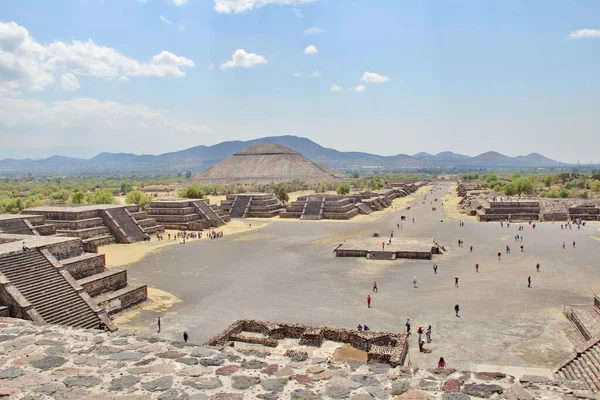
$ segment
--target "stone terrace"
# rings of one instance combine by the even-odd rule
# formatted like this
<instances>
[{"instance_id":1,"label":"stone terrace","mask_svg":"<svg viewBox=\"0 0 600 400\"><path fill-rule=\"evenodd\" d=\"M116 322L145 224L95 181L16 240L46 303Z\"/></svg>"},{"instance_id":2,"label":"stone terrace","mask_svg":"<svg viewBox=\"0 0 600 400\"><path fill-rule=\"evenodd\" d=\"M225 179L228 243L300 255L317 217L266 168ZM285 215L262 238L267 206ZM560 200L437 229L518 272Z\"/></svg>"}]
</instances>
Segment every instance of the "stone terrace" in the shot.
<instances>
[{"instance_id":1,"label":"stone terrace","mask_svg":"<svg viewBox=\"0 0 600 400\"><path fill-rule=\"evenodd\" d=\"M386 364L351 361L335 361L330 358L306 358L297 353L287 356L274 354L266 348L213 348L187 343L166 340L159 336L138 336L121 333L102 333L98 331L70 329L51 325L40 327L25 321L0 317L0 357L2 364L0 371L0 395L16 399L113 400L125 398L130 400L171 399L203 400L284 399L300 400L339 399L383 399L424 400L428 399L467 400L471 397L519 400L548 399L594 399L594 394L577 382L536 376L513 377L504 373L458 371L450 367L445 369L421 369L401 366L393 368Z\"/></svg>"},{"instance_id":2,"label":"stone terrace","mask_svg":"<svg viewBox=\"0 0 600 400\"><path fill-rule=\"evenodd\" d=\"M120 205L88 205L86 206L61 206L39 207L31 209L23 210L22 214L33 215L43 215L46 219L46 223L56 226L56 235L61 236L77 237L81 238L85 246L90 250L98 246L113 243L131 243L143 240L145 236L164 231L164 227L156 224L156 220L148 217L144 211L140 211L139 206L135 205L124 206Z\"/></svg>"},{"instance_id":3,"label":"stone terrace","mask_svg":"<svg viewBox=\"0 0 600 400\"><path fill-rule=\"evenodd\" d=\"M128 285L126 269L105 269L105 258L103 254L85 253L81 239L54 236L44 237L2 234L0 240L0 272L3 273L1 304L9 307L11 316L29 319L39 322L50 322L92 328L96 328L101 320L115 330L105 312L114 313L139 303L147 299L147 285ZM21 251L22 241L29 247L31 251ZM89 311L93 311L98 317L93 317ZM87 304L86 308L78 296ZM80 310L79 318L76 309Z\"/></svg>"},{"instance_id":4,"label":"stone terrace","mask_svg":"<svg viewBox=\"0 0 600 400\"><path fill-rule=\"evenodd\" d=\"M207 204L204 200L184 199L175 199L173 200L157 200L152 202L147 210L148 215L164 226L169 229L200 231L212 227L216 227L221 226L230 220L225 215L223 211Z\"/></svg>"},{"instance_id":5,"label":"stone terrace","mask_svg":"<svg viewBox=\"0 0 600 400\"><path fill-rule=\"evenodd\" d=\"M32 235L52 235L56 233L56 225L46 223L45 217L42 215L24 215L4 214L0 216L0 233Z\"/></svg>"},{"instance_id":6,"label":"stone terrace","mask_svg":"<svg viewBox=\"0 0 600 400\"><path fill-rule=\"evenodd\" d=\"M221 201L220 208L232 217L237 218L272 218L278 216L285 209L273 194L255 193L246 193L244 194L231 194L226 196L226 200Z\"/></svg>"}]
</instances>

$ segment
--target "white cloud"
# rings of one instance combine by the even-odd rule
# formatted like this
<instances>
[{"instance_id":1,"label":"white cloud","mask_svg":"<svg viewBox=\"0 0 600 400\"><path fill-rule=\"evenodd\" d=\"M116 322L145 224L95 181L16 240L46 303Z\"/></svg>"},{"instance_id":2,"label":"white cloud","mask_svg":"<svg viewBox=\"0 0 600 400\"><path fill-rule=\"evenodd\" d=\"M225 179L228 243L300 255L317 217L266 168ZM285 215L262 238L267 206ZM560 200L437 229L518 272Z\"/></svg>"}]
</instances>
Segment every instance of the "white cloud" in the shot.
<instances>
[{"instance_id":1,"label":"white cloud","mask_svg":"<svg viewBox=\"0 0 600 400\"><path fill-rule=\"evenodd\" d=\"M302 10L298 8L294 7L292 11L293 11L296 16L296 17L301 18L302 18L303 14Z\"/></svg>"},{"instance_id":2,"label":"white cloud","mask_svg":"<svg viewBox=\"0 0 600 400\"><path fill-rule=\"evenodd\" d=\"M318 53L318 49L313 45L310 45L306 47L304 53L305 54L309 55L316 54Z\"/></svg>"},{"instance_id":3,"label":"white cloud","mask_svg":"<svg viewBox=\"0 0 600 400\"><path fill-rule=\"evenodd\" d=\"M323 30L320 28L316 27L313 27L306 29L304 32L305 35L311 35L321 33Z\"/></svg>"},{"instance_id":4,"label":"white cloud","mask_svg":"<svg viewBox=\"0 0 600 400\"><path fill-rule=\"evenodd\" d=\"M589 29L585 28L587 29L583 29L572 32L569 34L569 38L574 39L587 38L600 37L600 29Z\"/></svg>"},{"instance_id":5,"label":"white cloud","mask_svg":"<svg viewBox=\"0 0 600 400\"><path fill-rule=\"evenodd\" d=\"M294 77L300 77L301 75L301 74L296 72L296 73L293 74Z\"/></svg>"},{"instance_id":6,"label":"white cloud","mask_svg":"<svg viewBox=\"0 0 600 400\"><path fill-rule=\"evenodd\" d=\"M164 51L152 57L151 62L141 62L126 56L112 48L97 45L90 39L86 41L75 40L70 43L58 41L45 45L36 42L25 28L13 22L0 23L0 95L17 95L24 92L41 91L56 82L59 75L70 73L75 76L88 76L119 79L135 77L183 77L185 73L182 68L196 66L192 60Z\"/></svg>"},{"instance_id":7,"label":"white cloud","mask_svg":"<svg viewBox=\"0 0 600 400\"><path fill-rule=\"evenodd\" d=\"M240 13L250 11L264 7L270 4L292 5L296 5L310 3L319 0L214 0L214 9L219 13ZM294 7L294 13L297 10L302 12Z\"/></svg>"},{"instance_id":8,"label":"white cloud","mask_svg":"<svg viewBox=\"0 0 600 400\"><path fill-rule=\"evenodd\" d=\"M176 6L181 7L182 7L188 4L188 0L169 0L169 4L170 3Z\"/></svg>"},{"instance_id":9,"label":"white cloud","mask_svg":"<svg viewBox=\"0 0 600 400\"><path fill-rule=\"evenodd\" d=\"M69 91L75 91L80 89L80 84L76 76L71 73L66 73L61 76L60 81L61 86L64 90Z\"/></svg>"},{"instance_id":10,"label":"white cloud","mask_svg":"<svg viewBox=\"0 0 600 400\"><path fill-rule=\"evenodd\" d=\"M173 21L170 20L161 15L160 18L162 21L168 24L173 24Z\"/></svg>"},{"instance_id":11,"label":"white cloud","mask_svg":"<svg viewBox=\"0 0 600 400\"><path fill-rule=\"evenodd\" d=\"M105 150L113 143L117 143L113 150L140 152L153 150L145 142L160 142L171 148L164 148L164 152L205 141L207 134L213 133L209 127L200 124L169 118L166 112L138 104L129 104L107 101L102 101L92 98L76 98L65 101L48 102L15 98L0 97L0 139L4 149L29 147L36 151L45 148L82 146L82 139L85 135L85 145L97 152L99 148ZM176 134L184 143L170 143L166 138Z\"/></svg>"},{"instance_id":12,"label":"white cloud","mask_svg":"<svg viewBox=\"0 0 600 400\"><path fill-rule=\"evenodd\" d=\"M359 85L350 88L348 89L358 93L364 92L366 91L366 87L363 85Z\"/></svg>"},{"instance_id":13,"label":"white cloud","mask_svg":"<svg viewBox=\"0 0 600 400\"><path fill-rule=\"evenodd\" d=\"M253 53L248 53L243 49L238 49L232 54L232 59L225 62L220 65L220 69L225 69L239 67L249 68L257 64L263 64L267 63L267 59L261 55Z\"/></svg>"},{"instance_id":14,"label":"white cloud","mask_svg":"<svg viewBox=\"0 0 600 400\"><path fill-rule=\"evenodd\" d=\"M312 73L312 77L320 77L321 75L320 71L315 71Z\"/></svg>"},{"instance_id":15,"label":"white cloud","mask_svg":"<svg viewBox=\"0 0 600 400\"><path fill-rule=\"evenodd\" d=\"M362 75L361 81L368 83L383 83L389 80L390 80L390 78L386 76L380 75L376 73L367 71Z\"/></svg>"},{"instance_id":16,"label":"white cloud","mask_svg":"<svg viewBox=\"0 0 600 400\"><path fill-rule=\"evenodd\" d=\"M330 86L330 90L333 92L339 92L343 91L343 88L337 85L337 84L333 84Z\"/></svg>"}]
</instances>

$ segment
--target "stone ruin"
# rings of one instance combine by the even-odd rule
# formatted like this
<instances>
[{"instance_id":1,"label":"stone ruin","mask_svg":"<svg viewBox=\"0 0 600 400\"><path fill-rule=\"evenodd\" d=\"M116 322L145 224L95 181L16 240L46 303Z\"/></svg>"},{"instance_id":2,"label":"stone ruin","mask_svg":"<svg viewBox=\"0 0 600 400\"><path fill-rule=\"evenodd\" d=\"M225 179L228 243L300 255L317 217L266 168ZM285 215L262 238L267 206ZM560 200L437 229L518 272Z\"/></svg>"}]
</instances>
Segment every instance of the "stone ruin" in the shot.
<instances>
[{"instance_id":1,"label":"stone ruin","mask_svg":"<svg viewBox=\"0 0 600 400\"><path fill-rule=\"evenodd\" d=\"M85 252L83 240L79 238L52 236L43 237L30 235L0 234L0 306L4 307L2 314L13 317L26 319L39 323L52 323L84 328L98 328L101 323L111 330L117 329L107 316L147 300L147 285L129 285L127 281L127 271L123 269L105 269L105 255ZM24 251L22 247L24 241L29 250Z\"/></svg>"},{"instance_id":2,"label":"stone ruin","mask_svg":"<svg viewBox=\"0 0 600 400\"><path fill-rule=\"evenodd\" d=\"M199 199L174 199L170 200L156 200L151 203L147 210L147 214L168 229L199 231L213 227L219 227L230 221L229 216L221 209L213 205L208 204L205 200Z\"/></svg>"},{"instance_id":3,"label":"stone ruin","mask_svg":"<svg viewBox=\"0 0 600 400\"><path fill-rule=\"evenodd\" d=\"M443 254L442 250L438 244L433 242L433 239L417 239L413 238L409 239L400 237L394 238L390 244L384 240L385 245L382 249L382 241L377 233L374 238L362 239L358 238L354 239L349 239L338 245L334 250L336 257L348 257L365 258L375 260L417 259L424 259L431 260L434 254Z\"/></svg>"},{"instance_id":4,"label":"stone ruin","mask_svg":"<svg viewBox=\"0 0 600 400\"><path fill-rule=\"evenodd\" d=\"M307 346L320 347L325 340L340 343L349 344L353 347L367 353L368 362L384 363L395 367L403 365L408 351L408 334L400 333L362 331L340 328L310 326L299 324L276 323L251 320L238 320L222 332L208 341L205 345L214 346L235 346L235 342L258 344L268 347L277 347L280 339L298 339L298 346ZM260 336L252 334L257 332Z\"/></svg>"},{"instance_id":5,"label":"stone ruin","mask_svg":"<svg viewBox=\"0 0 600 400\"><path fill-rule=\"evenodd\" d=\"M47 223L43 215L24 215L8 214L6 215L0 215L0 233L13 234L43 236L52 235L56 234L56 225Z\"/></svg>"},{"instance_id":6,"label":"stone ruin","mask_svg":"<svg viewBox=\"0 0 600 400\"><path fill-rule=\"evenodd\" d=\"M156 224L156 220L148 217L146 211L141 211L137 205L88 205L84 206L55 206L39 207L23 210L22 214L27 215L27 219L31 221L43 217L45 226L53 225L57 236L72 237L77 237L81 239L85 247L91 251L94 247L114 243L131 243L144 240L149 235L164 231L164 227Z\"/></svg>"},{"instance_id":7,"label":"stone ruin","mask_svg":"<svg viewBox=\"0 0 600 400\"><path fill-rule=\"evenodd\" d=\"M298 199L287 206L285 210L279 214L281 218L298 218L304 220L311 220L330 219L347 220L352 218L359 214L370 214L375 211L381 211L391 206L392 201L396 198L400 197L404 197L414 192L421 186L425 185L425 183L410 184L399 183L393 184L388 188L376 192L368 191L353 195L344 195L316 194L298 197Z\"/></svg>"},{"instance_id":8,"label":"stone ruin","mask_svg":"<svg viewBox=\"0 0 600 400\"><path fill-rule=\"evenodd\" d=\"M277 199L274 194L254 193L246 193L242 194L228 194L225 200L223 200L218 208L222 210L232 218L272 218L280 215L280 213L286 209Z\"/></svg>"}]
</instances>

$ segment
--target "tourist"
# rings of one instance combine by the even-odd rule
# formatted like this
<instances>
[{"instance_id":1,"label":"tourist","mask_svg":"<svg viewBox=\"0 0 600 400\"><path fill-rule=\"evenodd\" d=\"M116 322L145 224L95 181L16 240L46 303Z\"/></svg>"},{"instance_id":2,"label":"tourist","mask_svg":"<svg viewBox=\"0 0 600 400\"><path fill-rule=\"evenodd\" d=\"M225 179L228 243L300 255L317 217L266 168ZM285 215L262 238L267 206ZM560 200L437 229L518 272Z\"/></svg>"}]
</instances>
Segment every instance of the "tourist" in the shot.
<instances>
[{"instance_id":1,"label":"tourist","mask_svg":"<svg viewBox=\"0 0 600 400\"><path fill-rule=\"evenodd\" d=\"M160 333L161 329L161 318L159 317L158 316L157 321L158 333Z\"/></svg>"},{"instance_id":2,"label":"tourist","mask_svg":"<svg viewBox=\"0 0 600 400\"><path fill-rule=\"evenodd\" d=\"M508 244L506 247L506 253L509 254L510 254L510 247Z\"/></svg>"},{"instance_id":3,"label":"tourist","mask_svg":"<svg viewBox=\"0 0 600 400\"><path fill-rule=\"evenodd\" d=\"M405 324L407 330L407 334L410 335L411 325L411 323L410 318L408 319L407 320Z\"/></svg>"},{"instance_id":4,"label":"tourist","mask_svg":"<svg viewBox=\"0 0 600 400\"><path fill-rule=\"evenodd\" d=\"M23 241L22 244L22 250L25 251L29 251L30 249L30 248L26 246L25 241Z\"/></svg>"},{"instance_id":5,"label":"tourist","mask_svg":"<svg viewBox=\"0 0 600 400\"><path fill-rule=\"evenodd\" d=\"M438 267L437 264L434 264L433 266L434 274L437 274Z\"/></svg>"},{"instance_id":6,"label":"tourist","mask_svg":"<svg viewBox=\"0 0 600 400\"><path fill-rule=\"evenodd\" d=\"M475 264L476 272L479 273L479 264L477 263Z\"/></svg>"},{"instance_id":7,"label":"tourist","mask_svg":"<svg viewBox=\"0 0 600 400\"><path fill-rule=\"evenodd\" d=\"M369 294L367 297L367 302L368 308L371 308L371 297Z\"/></svg>"},{"instance_id":8,"label":"tourist","mask_svg":"<svg viewBox=\"0 0 600 400\"><path fill-rule=\"evenodd\" d=\"M473 250L473 245L470 245L470 251L472 254Z\"/></svg>"},{"instance_id":9,"label":"tourist","mask_svg":"<svg viewBox=\"0 0 600 400\"><path fill-rule=\"evenodd\" d=\"M524 252L524 245L522 245L520 246L521 252Z\"/></svg>"},{"instance_id":10,"label":"tourist","mask_svg":"<svg viewBox=\"0 0 600 400\"><path fill-rule=\"evenodd\" d=\"M373 289L372 291L374 292L378 292L378 288L377 283L375 280L373 284Z\"/></svg>"},{"instance_id":11,"label":"tourist","mask_svg":"<svg viewBox=\"0 0 600 400\"><path fill-rule=\"evenodd\" d=\"M457 304L454 306L455 316L458 317L459 317L459 311L460 309L459 304Z\"/></svg>"},{"instance_id":12,"label":"tourist","mask_svg":"<svg viewBox=\"0 0 600 400\"><path fill-rule=\"evenodd\" d=\"M419 326L418 331L417 329L418 339L418 343L421 343L422 339L423 330L422 327Z\"/></svg>"},{"instance_id":13,"label":"tourist","mask_svg":"<svg viewBox=\"0 0 600 400\"><path fill-rule=\"evenodd\" d=\"M540 272L540 265L538 262L536 265L536 271L539 272Z\"/></svg>"},{"instance_id":14,"label":"tourist","mask_svg":"<svg viewBox=\"0 0 600 400\"><path fill-rule=\"evenodd\" d=\"M459 287L459 280L458 276L455 276L454 281L455 279L455 285L453 286L458 287Z\"/></svg>"},{"instance_id":15,"label":"tourist","mask_svg":"<svg viewBox=\"0 0 600 400\"><path fill-rule=\"evenodd\" d=\"M416 276L413 278L413 282L414 288L417 288L417 278Z\"/></svg>"},{"instance_id":16,"label":"tourist","mask_svg":"<svg viewBox=\"0 0 600 400\"><path fill-rule=\"evenodd\" d=\"M433 326L429 325L426 331L427 344L432 342L432 327Z\"/></svg>"},{"instance_id":17,"label":"tourist","mask_svg":"<svg viewBox=\"0 0 600 400\"><path fill-rule=\"evenodd\" d=\"M382 244L382 251L384 251L385 247L385 242L380 243Z\"/></svg>"},{"instance_id":18,"label":"tourist","mask_svg":"<svg viewBox=\"0 0 600 400\"><path fill-rule=\"evenodd\" d=\"M183 336L184 342L188 343L187 342L189 337L187 332L185 331L184 330Z\"/></svg>"},{"instance_id":19,"label":"tourist","mask_svg":"<svg viewBox=\"0 0 600 400\"><path fill-rule=\"evenodd\" d=\"M440 357L439 361L438 362L438 369L442 369L446 367L446 363L443 357Z\"/></svg>"},{"instance_id":20,"label":"tourist","mask_svg":"<svg viewBox=\"0 0 600 400\"><path fill-rule=\"evenodd\" d=\"M573 248L577 247L576 246L576 243L574 239L572 243Z\"/></svg>"},{"instance_id":21,"label":"tourist","mask_svg":"<svg viewBox=\"0 0 600 400\"><path fill-rule=\"evenodd\" d=\"M565 249L566 248L566 244L564 240L562 243L562 248Z\"/></svg>"},{"instance_id":22,"label":"tourist","mask_svg":"<svg viewBox=\"0 0 600 400\"><path fill-rule=\"evenodd\" d=\"M357 327L358 331L363 331L363 329L362 325L359 324Z\"/></svg>"},{"instance_id":23,"label":"tourist","mask_svg":"<svg viewBox=\"0 0 600 400\"><path fill-rule=\"evenodd\" d=\"M370 329L365 323L363 330L365 331L369 331Z\"/></svg>"},{"instance_id":24,"label":"tourist","mask_svg":"<svg viewBox=\"0 0 600 400\"><path fill-rule=\"evenodd\" d=\"M531 288L531 276L528 276L528 288Z\"/></svg>"}]
</instances>

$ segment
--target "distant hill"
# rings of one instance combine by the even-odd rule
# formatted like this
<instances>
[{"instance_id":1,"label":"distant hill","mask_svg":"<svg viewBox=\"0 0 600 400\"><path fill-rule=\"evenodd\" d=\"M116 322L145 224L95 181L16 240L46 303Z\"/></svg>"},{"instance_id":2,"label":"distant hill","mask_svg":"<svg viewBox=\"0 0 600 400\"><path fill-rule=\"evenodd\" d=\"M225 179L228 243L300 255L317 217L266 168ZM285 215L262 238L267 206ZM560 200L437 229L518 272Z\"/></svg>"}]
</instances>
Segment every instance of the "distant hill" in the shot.
<instances>
[{"instance_id":1,"label":"distant hill","mask_svg":"<svg viewBox=\"0 0 600 400\"><path fill-rule=\"evenodd\" d=\"M228 141L210 146L200 145L179 151L155 155L137 155L129 153L113 153L103 152L90 159L81 159L69 157L55 156L40 160L24 159L8 159L0 160L0 172L17 172L40 171L63 172L131 172L143 171L148 172L169 172L190 170L194 172L199 172L250 146L271 143L285 146L298 152L317 163L338 169L351 170L360 170L364 166L376 166L388 169L438 167L456 166L461 167L550 167L565 165L536 153L532 153L524 156L511 157L492 151L473 157L446 151L434 155L423 152L412 155L402 154L391 156L384 156L361 152L343 152L322 146L307 138L287 135L283 136L267 137L245 141Z\"/></svg>"}]
</instances>

